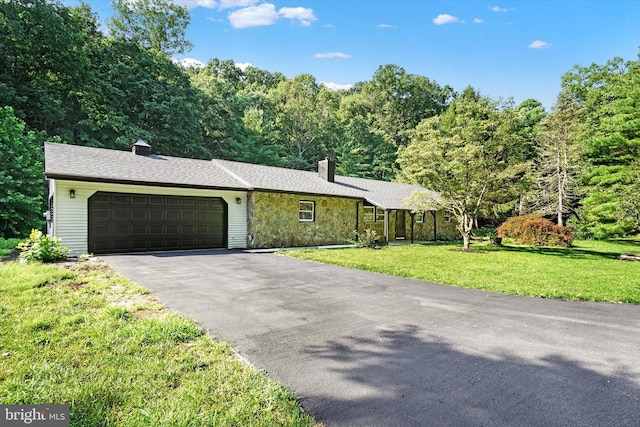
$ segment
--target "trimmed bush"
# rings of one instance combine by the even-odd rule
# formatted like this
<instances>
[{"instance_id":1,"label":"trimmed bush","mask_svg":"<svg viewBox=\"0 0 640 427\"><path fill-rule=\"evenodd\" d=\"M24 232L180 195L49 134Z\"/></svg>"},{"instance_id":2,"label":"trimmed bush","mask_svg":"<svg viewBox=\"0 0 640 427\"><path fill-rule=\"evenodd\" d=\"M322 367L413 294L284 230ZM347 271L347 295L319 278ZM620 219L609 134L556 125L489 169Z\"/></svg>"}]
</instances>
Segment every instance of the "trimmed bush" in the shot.
<instances>
[{"instance_id":1,"label":"trimmed bush","mask_svg":"<svg viewBox=\"0 0 640 427\"><path fill-rule=\"evenodd\" d=\"M33 229L28 239L24 242L18 244L18 247L21 251L19 258L24 261L53 262L66 259L69 250L66 248L61 246L60 239L43 234L40 230Z\"/></svg>"},{"instance_id":2,"label":"trimmed bush","mask_svg":"<svg viewBox=\"0 0 640 427\"><path fill-rule=\"evenodd\" d=\"M527 245L542 246L570 247L573 240L573 229L569 227L559 226L549 220L534 214L520 216L509 218L497 228L498 237L506 237L511 238L521 244Z\"/></svg>"}]
</instances>

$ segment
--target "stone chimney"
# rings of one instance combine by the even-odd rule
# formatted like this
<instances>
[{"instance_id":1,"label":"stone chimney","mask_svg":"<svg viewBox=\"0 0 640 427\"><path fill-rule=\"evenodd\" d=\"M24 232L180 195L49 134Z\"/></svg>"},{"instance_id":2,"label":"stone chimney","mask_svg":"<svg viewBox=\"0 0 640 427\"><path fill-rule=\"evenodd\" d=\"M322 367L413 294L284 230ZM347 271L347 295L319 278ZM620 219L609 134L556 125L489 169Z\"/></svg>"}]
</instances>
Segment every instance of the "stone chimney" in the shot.
<instances>
[{"instance_id":1,"label":"stone chimney","mask_svg":"<svg viewBox=\"0 0 640 427\"><path fill-rule=\"evenodd\" d=\"M318 164L318 172L321 178L329 182L334 182L335 178L335 161L328 158L324 158L326 159L321 161Z\"/></svg>"},{"instance_id":2,"label":"stone chimney","mask_svg":"<svg viewBox=\"0 0 640 427\"><path fill-rule=\"evenodd\" d=\"M132 152L137 155L140 155L147 156L151 154L151 146L141 139L132 145Z\"/></svg>"}]
</instances>

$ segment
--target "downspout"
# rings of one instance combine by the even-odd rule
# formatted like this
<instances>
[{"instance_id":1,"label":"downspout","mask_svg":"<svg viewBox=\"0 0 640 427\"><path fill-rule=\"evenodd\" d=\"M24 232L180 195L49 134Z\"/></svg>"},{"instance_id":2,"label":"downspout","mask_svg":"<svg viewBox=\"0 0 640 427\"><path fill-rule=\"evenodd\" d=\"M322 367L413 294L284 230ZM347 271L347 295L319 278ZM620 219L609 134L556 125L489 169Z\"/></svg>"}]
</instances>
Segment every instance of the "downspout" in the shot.
<instances>
[{"instance_id":1,"label":"downspout","mask_svg":"<svg viewBox=\"0 0 640 427\"><path fill-rule=\"evenodd\" d=\"M433 228L434 232L433 241L436 242L437 242L437 222L436 218L437 211L430 211L433 217Z\"/></svg>"}]
</instances>

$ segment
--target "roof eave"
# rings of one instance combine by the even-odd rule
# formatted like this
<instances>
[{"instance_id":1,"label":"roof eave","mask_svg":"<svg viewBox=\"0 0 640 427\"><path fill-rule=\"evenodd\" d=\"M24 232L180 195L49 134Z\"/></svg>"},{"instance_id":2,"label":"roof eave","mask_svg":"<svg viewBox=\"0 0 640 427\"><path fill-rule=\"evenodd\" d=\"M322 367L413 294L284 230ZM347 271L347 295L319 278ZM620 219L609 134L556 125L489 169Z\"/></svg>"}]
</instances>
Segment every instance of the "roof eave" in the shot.
<instances>
[{"instance_id":1,"label":"roof eave","mask_svg":"<svg viewBox=\"0 0 640 427\"><path fill-rule=\"evenodd\" d=\"M102 183L128 185L140 185L169 188L188 188L213 190L236 191L249 191L254 190L251 188L218 186L212 186L184 183L171 183L163 182L145 181L125 180L108 178L79 176L65 174L45 173L45 179L52 179L85 182Z\"/></svg>"}]
</instances>

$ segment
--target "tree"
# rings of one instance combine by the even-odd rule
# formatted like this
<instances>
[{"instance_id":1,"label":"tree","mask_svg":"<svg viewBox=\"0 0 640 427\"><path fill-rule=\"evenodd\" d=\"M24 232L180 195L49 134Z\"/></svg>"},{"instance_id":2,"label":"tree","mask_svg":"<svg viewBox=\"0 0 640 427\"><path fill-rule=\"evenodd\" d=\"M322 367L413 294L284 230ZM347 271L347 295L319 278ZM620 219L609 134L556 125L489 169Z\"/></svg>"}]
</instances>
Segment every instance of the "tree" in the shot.
<instances>
[{"instance_id":1,"label":"tree","mask_svg":"<svg viewBox=\"0 0 640 427\"><path fill-rule=\"evenodd\" d=\"M59 135L64 138L72 138L74 126L82 114L77 96L88 89L91 78L90 62L85 47L95 30L95 22L88 12L87 7L71 8L54 1L35 0L0 1L0 99L2 104L13 107L15 115L25 122L30 129L46 132L50 135Z\"/></svg>"},{"instance_id":2,"label":"tree","mask_svg":"<svg viewBox=\"0 0 640 427\"><path fill-rule=\"evenodd\" d=\"M526 169L520 158L513 158L515 139L504 129L510 125L494 100L481 96L471 88L467 88L460 97L453 101L443 115L427 119L421 122L413 133L409 145L399 151L399 161L404 179L439 193L441 197L434 199L422 193L414 194L408 202L417 205L421 211L434 208L449 210L456 217L459 229L464 241L464 248L469 249L475 218L492 199L521 179Z\"/></svg>"},{"instance_id":3,"label":"tree","mask_svg":"<svg viewBox=\"0 0 640 427\"><path fill-rule=\"evenodd\" d=\"M2 207L0 211L0 237L7 238L14 237L21 238L28 236L31 228L41 228L43 224L42 211L44 190L43 173L44 175L42 145L33 131L27 131L25 123L16 118L12 108L3 106L0 110L0 163L0 203Z\"/></svg>"},{"instance_id":4,"label":"tree","mask_svg":"<svg viewBox=\"0 0 640 427\"><path fill-rule=\"evenodd\" d=\"M281 152L285 155L289 167L300 169L315 169L318 161L328 156L334 156L339 137L339 125L336 114L338 107L338 100L326 87L317 83L312 75L303 74L291 79L284 80L275 88L269 91L269 97L275 106L276 114L276 124L280 133Z\"/></svg>"},{"instance_id":5,"label":"tree","mask_svg":"<svg viewBox=\"0 0 640 427\"><path fill-rule=\"evenodd\" d=\"M358 83L344 95L340 107L340 114L343 125L349 124L352 119L358 117L366 121L372 133L376 135L375 141L385 141L376 147L377 154L376 159L378 164L377 168L380 173L375 175L381 179L390 180L394 178L398 168L396 162L398 148L407 145L410 133L423 119L435 116L443 111L454 94L453 90L448 86L442 87L426 77L407 73L404 69L396 65L388 64L377 69L371 81Z\"/></svg>"},{"instance_id":6,"label":"tree","mask_svg":"<svg viewBox=\"0 0 640 427\"><path fill-rule=\"evenodd\" d=\"M580 120L585 124L584 131L579 137L585 141L584 156L586 163L586 168L582 178L583 189L585 196L581 201L579 229L583 235L598 238L607 238L627 235L637 229L631 219L621 215L625 210L621 205L628 194L634 190L632 166L640 157L640 60L632 61L624 61L620 58L614 58L602 66L594 64L589 67L575 67L573 71L563 76L563 87L575 96L584 112Z\"/></svg>"},{"instance_id":7,"label":"tree","mask_svg":"<svg viewBox=\"0 0 640 427\"><path fill-rule=\"evenodd\" d=\"M152 144L155 152L167 155L198 158L210 158L211 154L202 143L202 131L199 121L199 92L191 84L188 76L165 55L157 51L143 48L134 42L112 39L106 39L97 44L91 52L93 81L92 90L83 94L81 101L85 117L74 127L77 143L84 145L122 149L127 149L139 138Z\"/></svg>"},{"instance_id":8,"label":"tree","mask_svg":"<svg viewBox=\"0 0 640 427\"><path fill-rule=\"evenodd\" d=\"M565 216L575 213L576 203L578 199L577 192L581 170L579 165L582 149L578 138L580 122L580 111L571 94L562 90L552 111L542 122L539 137L536 183L538 187L535 207L537 212L542 215L555 217L559 226L565 226Z\"/></svg>"},{"instance_id":9,"label":"tree","mask_svg":"<svg viewBox=\"0 0 640 427\"><path fill-rule=\"evenodd\" d=\"M135 42L146 48L151 48L170 56L176 53L180 54L190 50L194 46L185 37L185 31L190 22L190 15L187 8L178 5L169 0L113 0L112 5L115 13L108 23L109 30L114 37Z\"/></svg>"},{"instance_id":10,"label":"tree","mask_svg":"<svg viewBox=\"0 0 640 427\"><path fill-rule=\"evenodd\" d=\"M396 158L396 148L380 135L373 132L364 119L356 116L350 120L344 129L345 135L342 142L337 147L337 162L336 171L341 175L368 178L383 179L393 173L393 168L389 166L394 163Z\"/></svg>"}]
</instances>

